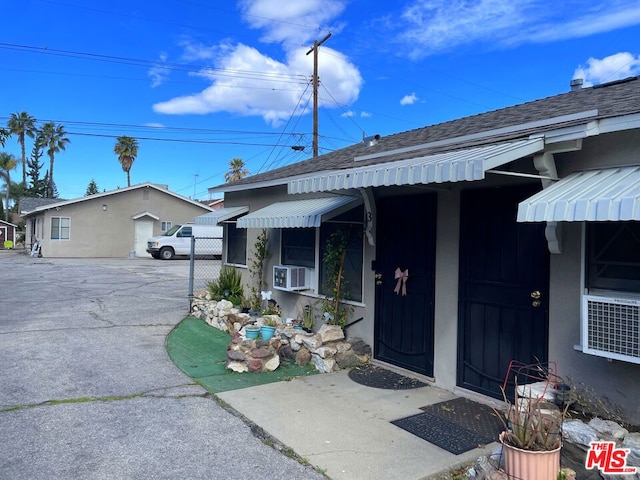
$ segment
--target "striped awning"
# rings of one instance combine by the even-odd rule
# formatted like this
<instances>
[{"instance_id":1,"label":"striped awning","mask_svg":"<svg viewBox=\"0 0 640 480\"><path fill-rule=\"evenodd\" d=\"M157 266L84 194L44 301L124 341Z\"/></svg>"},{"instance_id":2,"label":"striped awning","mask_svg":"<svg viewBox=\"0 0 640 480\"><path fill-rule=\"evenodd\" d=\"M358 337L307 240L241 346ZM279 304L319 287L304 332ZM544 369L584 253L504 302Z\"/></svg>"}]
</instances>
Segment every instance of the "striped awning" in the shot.
<instances>
[{"instance_id":1,"label":"striped awning","mask_svg":"<svg viewBox=\"0 0 640 480\"><path fill-rule=\"evenodd\" d=\"M610 168L577 172L570 175L519 204L517 222L568 221L617 221L640 220L640 166L627 166L629 167Z\"/></svg>"},{"instance_id":2,"label":"striped awning","mask_svg":"<svg viewBox=\"0 0 640 480\"><path fill-rule=\"evenodd\" d=\"M237 228L310 228L319 227L321 223L362 203L361 197L333 196L333 197L306 199L291 201L276 202L268 206L250 213L238 219Z\"/></svg>"},{"instance_id":3,"label":"striped awning","mask_svg":"<svg viewBox=\"0 0 640 480\"><path fill-rule=\"evenodd\" d=\"M396 161L329 171L318 172L289 181L288 190L289 194L331 191L356 188L409 185L467 181L474 181L484 179L486 171L544 150L544 139L534 138L435 154Z\"/></svg>"},{"instance_id":4,"label":"striped awning","mask_svg":"<svg viewBox=\"0 0 640 480\"><path fill-rule=\"evenodd\" d=\"M214 226L229 219L236 217L249 211L249 207L245 206L239 206L237 207L227 207L216 210L209 213L198 216L195 219L195 225L212 225Z\"/></svg>"}]
</instances>

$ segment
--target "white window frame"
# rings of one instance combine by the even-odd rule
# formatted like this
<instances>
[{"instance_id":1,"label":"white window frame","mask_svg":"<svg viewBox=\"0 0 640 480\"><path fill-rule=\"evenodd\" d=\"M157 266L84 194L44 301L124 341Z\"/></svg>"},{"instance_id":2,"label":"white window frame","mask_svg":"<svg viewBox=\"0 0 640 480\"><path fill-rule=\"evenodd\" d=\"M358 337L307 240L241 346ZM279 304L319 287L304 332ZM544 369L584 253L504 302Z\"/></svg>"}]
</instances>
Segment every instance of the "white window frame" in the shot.
<instances>
[{"instance_id":1,"label":"white window frame","mask_svg":"<svg viewBox=\"0 0 640 480\"><path fill-rule=\"evenodd\" d=\"M66 241L70 240L71 226L71 217L55 216L50 217L50 240L55 241ZM54 219L58 219L58 237L56 238L53 237ZM67 236L65 237L62 236L63 231L66 227L67 232ZM67 220L68 225L65 227L62 223L63 220Z\"/></svg>"},{"instance_id":2,"label":"white window frame","mask_svg":"<svg viewBox=\"0 0 640 480\"><path fill-rule=\"evenodd\" d=\"M161 221L161 231L164 232L168 231L173 225L171 221Z\"/></svg>"}]
</instances>

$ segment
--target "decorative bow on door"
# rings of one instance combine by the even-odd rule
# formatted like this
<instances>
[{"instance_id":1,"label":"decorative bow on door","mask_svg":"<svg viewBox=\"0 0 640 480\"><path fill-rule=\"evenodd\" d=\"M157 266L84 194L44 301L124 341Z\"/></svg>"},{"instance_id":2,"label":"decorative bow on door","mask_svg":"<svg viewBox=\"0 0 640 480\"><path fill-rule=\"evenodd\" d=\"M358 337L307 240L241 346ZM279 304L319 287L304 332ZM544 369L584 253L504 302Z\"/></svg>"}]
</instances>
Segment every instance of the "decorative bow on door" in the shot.
<instances>
[{"instance_id":1,"label":"decorative bow on door","mask_svg":"<svg viewBox=\"0 0 640 480\"><path fill-rule=\"evenodd\" d=\"M395 271L395 279L398 279L395 287L394 292L399 295L402 290L402 296L406 296L406 282L408 278L408 269L402 270L398 267Z\"/></svg>"}]
</instances>

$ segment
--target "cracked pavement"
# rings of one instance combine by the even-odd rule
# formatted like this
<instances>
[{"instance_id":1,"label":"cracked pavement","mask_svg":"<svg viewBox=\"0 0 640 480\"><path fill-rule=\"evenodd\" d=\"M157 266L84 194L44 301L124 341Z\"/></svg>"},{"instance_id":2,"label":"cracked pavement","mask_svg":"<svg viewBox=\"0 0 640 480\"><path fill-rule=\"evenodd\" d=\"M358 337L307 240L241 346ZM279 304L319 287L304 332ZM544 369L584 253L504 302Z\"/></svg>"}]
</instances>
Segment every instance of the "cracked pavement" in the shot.
<instances>
[{"instance_id":1,"label":"cracked pavement","mask_svg":"<svg viewBox=\"0 0 640 480\"><path fill-rule=\"evenodd\" d=\"M0 477L14 480L29 479L240 479L256 477L274 479L323 479L323 475L264 444L242 420L221 407L207 392L174 366L165 351L165 337L187 313L188 261L163 262L150 259L61 259L33 258L14 252L0 251L0 270L3 274L0 298Z\"/></svg>"}]
</instances>

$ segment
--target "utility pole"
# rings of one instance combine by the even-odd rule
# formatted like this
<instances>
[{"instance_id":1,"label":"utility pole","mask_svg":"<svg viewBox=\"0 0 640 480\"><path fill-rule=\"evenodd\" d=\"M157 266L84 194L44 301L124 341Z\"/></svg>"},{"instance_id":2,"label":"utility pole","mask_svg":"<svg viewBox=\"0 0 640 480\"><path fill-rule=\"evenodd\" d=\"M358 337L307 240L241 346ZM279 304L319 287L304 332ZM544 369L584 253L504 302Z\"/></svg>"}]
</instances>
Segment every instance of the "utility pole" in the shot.
<instances>
[{"instance_id":1,"label":"utility pole","mask_svg":"<svg viewBox=\"0 0 640 480\"><path fill-rule=\"evenodd\" d=\"M306 55L309 55L312 51L314 54L313 89L313 157L318 157L318 88L319 84L318 69L318 47L331 37L330 31L321 41L315 40L312 48L308 51Z\"/></svg>"}]
</instances>

